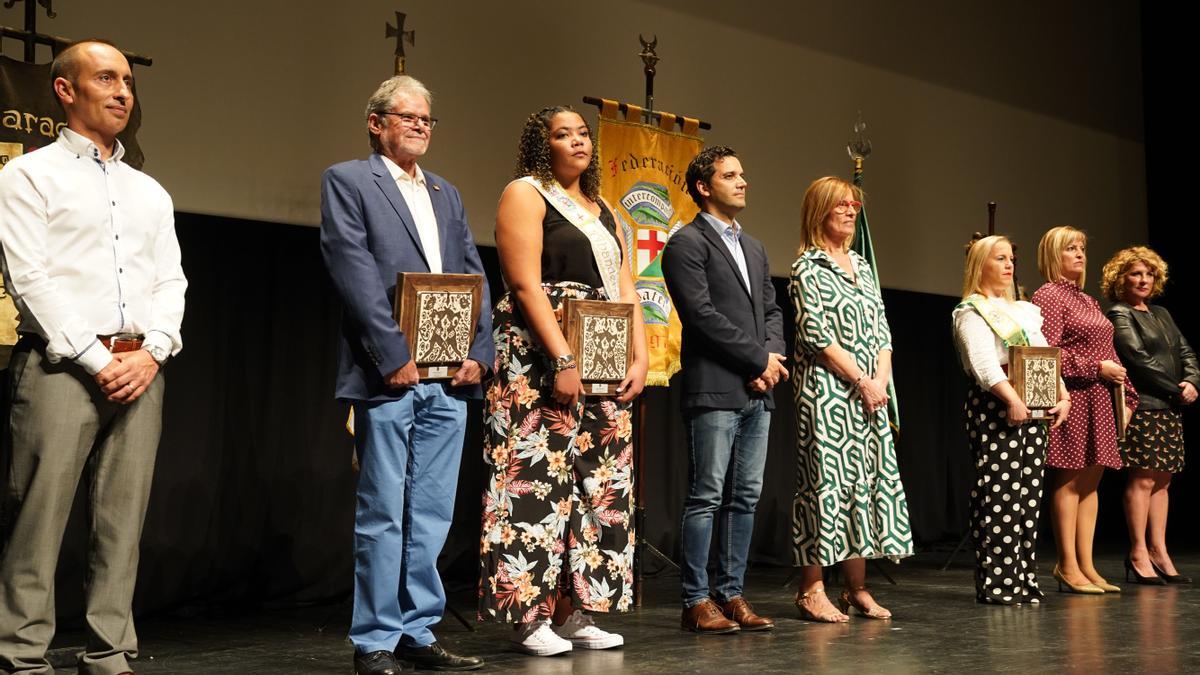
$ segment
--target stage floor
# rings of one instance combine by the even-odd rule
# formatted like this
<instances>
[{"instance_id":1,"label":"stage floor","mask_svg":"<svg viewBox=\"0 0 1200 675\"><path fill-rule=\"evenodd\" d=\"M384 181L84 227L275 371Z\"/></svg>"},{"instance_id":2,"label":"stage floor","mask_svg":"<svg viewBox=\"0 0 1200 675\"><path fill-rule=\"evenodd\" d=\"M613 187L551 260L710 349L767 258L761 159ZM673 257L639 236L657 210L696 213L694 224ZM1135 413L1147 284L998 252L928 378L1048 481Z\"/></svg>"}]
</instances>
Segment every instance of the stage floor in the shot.
<instances>
[{"instance_id":1,"label":"stage floor","mask_svg":"<svg viewBox=\"0 0 1200 675\"><path fill-rule=\"evenodd\" d=\"M699 636L679 629L678 576L668 573L647 580L643 609L630 614L598 618L599 625L625 635L626 647L607 651L578 651L557 657L535 658L505 651L510 628L485 623L472 633L448 615L438 629L439 639L454 651L482 656L489 662L484 672L766 672L891 673L1018 672L1171 673L1200 671L1200 586L1149 587L1123 583L1122 558L1117 554L1103 556L1097 565L1110 581L1119 582L1125 592L1096 597L1058 593L1050 574L1053 552L1043 552L1041 585L1048 597L1039 605L1000 607L975 604L969 552L963 552L947 572L938 570L946 554L926 553L897 565L883 563L898 585L889 585L874 569L869 573L877 598L896 614L890 623L853 616L847 625L826 625L800 620L791 602L793 591L781 587L791 570L777 568L751 569L746 596L760 613L777 619L775 631L718 636ZM245 616L220 618L149 618L138 623L142 653L134 665L139 674L296 673L351 673L352 649L346 639L349 604L331 606L261 611ZM66 672L73 672L73 644L81 644L80 633L66 633L57 640L52 660ZM1200 554L1175 556L1181 571L1200 577ZM475 614L467 592L454 597L463 613Z\"/></svg>"}]
</instances>

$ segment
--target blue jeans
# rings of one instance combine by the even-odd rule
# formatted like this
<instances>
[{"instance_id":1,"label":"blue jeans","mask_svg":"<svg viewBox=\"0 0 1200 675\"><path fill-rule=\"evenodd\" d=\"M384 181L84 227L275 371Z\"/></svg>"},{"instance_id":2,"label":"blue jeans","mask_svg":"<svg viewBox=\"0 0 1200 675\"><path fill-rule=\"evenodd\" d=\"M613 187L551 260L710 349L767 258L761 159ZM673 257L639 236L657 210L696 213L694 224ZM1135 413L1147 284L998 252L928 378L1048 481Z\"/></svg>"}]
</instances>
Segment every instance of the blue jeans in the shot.
<instances>
[{"instance_id":1,"label":"blue jeans","mask_svg":"<svg viewBox=\"0 0 1200 675\"><path fill-rule=\"evenodd\" d=\"M435 642L431 627L441 619L446 599L436 564L451 523L465 427L466 401L447 394L443 385L421 383L407 390L399 400L354 403L356 442L360 462L355 525L355 573L354 598L349 636L359 653L395 649L398 643L418 647Z\"/></svg>"},{"instance_id":2,"label":"blue jeans","mask_svg":"<svg viewBox=\"0 0 1200 675\"><path fill-rule=\"evenodd\" d=\"M684 503L681 531L681 556L682 600L685 607L692 607L710 596L707 568L714 517L717 521L718 559L715 586L711 593L720 603L741 596L756 508L763 483L771 413L760 400L753 400L740 410L691 409L684 414L689 454L689 491Z\"/></svg>"}]
</instances>

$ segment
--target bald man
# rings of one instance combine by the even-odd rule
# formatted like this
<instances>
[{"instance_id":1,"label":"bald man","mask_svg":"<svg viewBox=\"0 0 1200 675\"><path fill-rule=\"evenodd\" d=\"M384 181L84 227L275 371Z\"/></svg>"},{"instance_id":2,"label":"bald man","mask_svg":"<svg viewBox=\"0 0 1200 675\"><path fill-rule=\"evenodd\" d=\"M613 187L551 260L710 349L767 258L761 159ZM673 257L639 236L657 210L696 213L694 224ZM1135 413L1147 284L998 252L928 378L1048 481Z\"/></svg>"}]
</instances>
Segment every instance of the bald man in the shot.
<instances>
[{"instance_id":1,"label":"bald man","mask_svg":"<svg viewBox=\"0 0 1200 675\"><path fill-rule=\"evenodd\" d=\"M110 43L90 39L62 50L51 67L52 86L68 121L54 144L12 160L0 174L0 238L4 279L20 313L19 338L11 360L12 400L0 524L0 671L20 673L53 673L44 653L54 635L54 569L78 482L86 477L90 533L85 591L88 639L78 664L80 673L125 674L138 651L131 610L140 539L160 434L164 381L158 369L180 349L185 284L170 197L156 181L120 161L125 150L115 136L125 128L134 106L133 79L127 59Z\"/></svg>"}]
</instances>

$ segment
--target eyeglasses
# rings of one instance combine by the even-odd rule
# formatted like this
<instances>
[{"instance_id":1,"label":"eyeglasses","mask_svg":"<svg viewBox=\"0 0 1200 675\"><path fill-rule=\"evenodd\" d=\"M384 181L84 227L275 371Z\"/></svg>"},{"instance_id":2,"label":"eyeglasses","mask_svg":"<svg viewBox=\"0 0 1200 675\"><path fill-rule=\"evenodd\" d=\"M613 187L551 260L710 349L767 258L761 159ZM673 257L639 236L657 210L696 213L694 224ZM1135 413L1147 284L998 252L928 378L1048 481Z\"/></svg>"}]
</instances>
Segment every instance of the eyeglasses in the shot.
<instances>
[{"instance_id":1,"label":"eyeglasses","mask_svg":"<svg viewBox=\"0 0 1200 675\"><path fill-rule=\"evenodd\" d=\"M850 209L854 209L856 212L860 210L863 202L854 200L842 200L833 205L833 212L840 214L844 214Z\"/></svg>"},{"instance_id":2,"label":"eyeglasses","mask_svg":"<svg viewBox=\"0 0 1200 675\"><path fill-rule=\"evenodd\" d=\"M397 116L404 125L411 127L423 126L431 130L437 125L438 119L426 116L420 116L410 113L402 113L385 111L381 111L376 114L383 115L392 115Z\"/></svg>"}]
</instances>

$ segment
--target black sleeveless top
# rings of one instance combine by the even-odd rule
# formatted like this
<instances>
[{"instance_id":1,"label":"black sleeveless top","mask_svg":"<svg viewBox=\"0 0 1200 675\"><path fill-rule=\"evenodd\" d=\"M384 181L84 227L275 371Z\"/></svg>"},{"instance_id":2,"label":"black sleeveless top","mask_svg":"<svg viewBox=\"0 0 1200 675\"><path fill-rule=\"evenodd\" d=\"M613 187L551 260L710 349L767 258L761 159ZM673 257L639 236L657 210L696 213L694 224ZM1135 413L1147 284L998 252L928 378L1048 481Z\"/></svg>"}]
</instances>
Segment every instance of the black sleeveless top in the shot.
<instances>
[{"instance_id":1,"label":"black sleeveless top","mask_svg":"<svg viewBox=\"0 0 1200 675\"><path fill-rule=\"evenodd\" d=\"M569 221L543 196L546 206L546 214L543 221L543 234L541 264L541 280L545 283L568 281L582 283L601 290L604 285L593 254L590 240L581 230ZM600 202L601 211L600 220L620 249L620 240L617 235L615 219L604 203Z\"/></svg>"}]
</instances>

